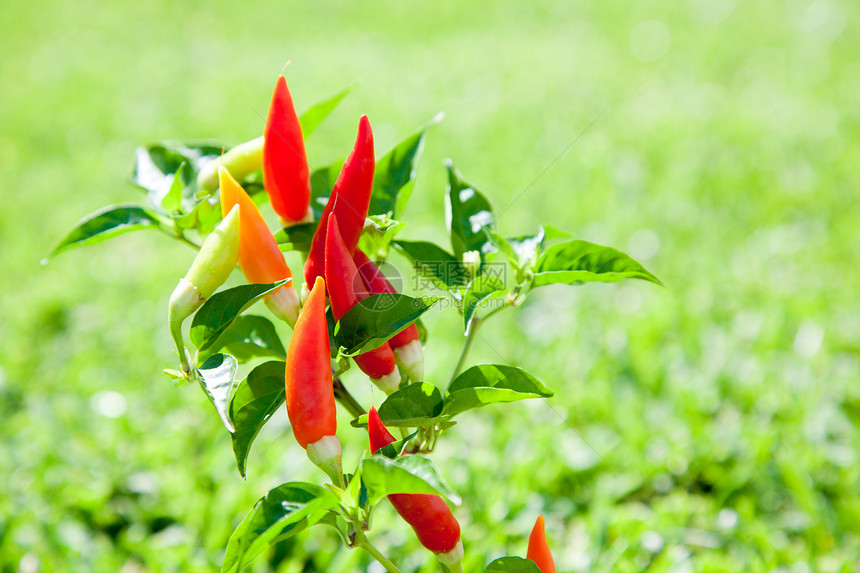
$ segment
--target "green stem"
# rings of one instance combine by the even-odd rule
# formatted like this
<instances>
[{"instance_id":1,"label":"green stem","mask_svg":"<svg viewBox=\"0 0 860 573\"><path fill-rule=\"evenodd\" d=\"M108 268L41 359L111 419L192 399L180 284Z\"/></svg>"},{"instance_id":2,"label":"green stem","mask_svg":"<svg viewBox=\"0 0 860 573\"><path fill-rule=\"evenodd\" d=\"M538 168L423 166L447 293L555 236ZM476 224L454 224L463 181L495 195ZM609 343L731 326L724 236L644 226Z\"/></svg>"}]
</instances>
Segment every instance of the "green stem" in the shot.
<instances>
[{"instance_id":1,"label":"green stem","mask_svg":"<svg viewBox=\"0 0 860 573\"><path fill-rule=\"evenodd\" d=\"M481 319L475 313L470 322L470 329L456 365L448 385L449 386L459 374L466 360L468 353L471 348L476 333L480 324Z\"/></svg>"},{"instance_id":2,"label":"green stem","mask_svg":"<svg viewBox=\"0 0 860 573\"><path fill-rule=\"evenodd\" d=\"M339 378L335 378L333 381L333 387L335 399L352 415L356 418L367 413L362 406L355 399L345 387Z\"/></svg>"},{"instance_id":3,"label":"green stem","mask_svg":"<svg viewBox=\"0 0 860 573\"><path fill-rule=\"evenodd\" d=\"M382 564L389 573L401 573L401 571L389 560L376 549L367 539L361 529L359 529L356 538L356 545L362 548L381 564Z\"/></svg>"}]
</instances>

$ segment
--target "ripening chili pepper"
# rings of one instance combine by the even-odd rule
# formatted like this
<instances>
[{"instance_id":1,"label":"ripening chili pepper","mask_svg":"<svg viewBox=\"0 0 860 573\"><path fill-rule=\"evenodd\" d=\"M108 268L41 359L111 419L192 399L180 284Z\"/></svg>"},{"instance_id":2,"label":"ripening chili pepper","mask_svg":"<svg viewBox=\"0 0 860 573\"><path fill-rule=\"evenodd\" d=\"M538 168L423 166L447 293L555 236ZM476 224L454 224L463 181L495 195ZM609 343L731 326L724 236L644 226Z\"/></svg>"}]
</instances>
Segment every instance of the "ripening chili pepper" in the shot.
<instances>
[{"instance_id":1,"label":"ripening chili pepper","mask_svg":"<svg viewBox=\"0 0 860 573\"><path fill-rule=\"evenodd\" d=\"M544 519L543 515L539 515L529 537L527 556L528 559L533 561L543 573L556 573L555 564L545 534Z\"/></svg>"},{"instance_id":2,"label":"ripening chili pepper","mask_svg":"<svg viewBox=\"0 0 860 573\"><path fill-rule=\"evenodd\" d=\"M284 257L266 223L253 201L244 190L232 177L223 165L219 170L222 213L227 212L234 205L241 205L241 222L238 261L241 270L249 283L258 283L267 284L290 278L292 274L285 261ZM283 285L265 297L266 304L274 314L291 325L295 324L300 304L298 296L291 282Z\"/></svg>"},{"instance_id":3,"label":"ripening chili pepper","mask_svg":"<svg viewBox=\"0 0 860 573\"><path fill-rule=\"evenodd\" d=\"M460 537L460 526L447 504L440 496L431 494L391 494L387 497L397 512L413 529L422 545L434 553L438 559L452 569L457 569L463 557L463 549ZM372 453L396 441L383 424L376 409L372 407L368 413L368 429L370 448Z\"/></svg>"},{"instance_id":4,"label":"ripening chili pepper","mask_svg":"<svg viewBox=\"0 0 860 573\"><path fill-rule=\"evenodd\" d=\"M412 381L423 381L423 348L419 339L419 332L414 322L408 327L387 341L394 352L398 367L409 376ZM360 249L356 249L353 259L370 294L396 293L397 291L374 262L369 259Z\"/></svg>"},{"instance_id":5,"label":"ripening chili pepper","mask_svg":"<svg viewBox=\"0 0 860 573\"><path fill-rule=\"evenodd\" d=\"M275 212L280 216L284 225L313 221L313 213L309 207L311 190L309 176L309 169L301 126L284 76L279 75L273 94L264 131L264 144L262 152L262 165L263 183Z\"/></svg>"},{"instance_id":6,"label":"ripening chili pepper","mask_svg":"<svg viewBox=\"0 0 860 573\"><path fill-rule=\"evenodd\" d=\"M190 366L186 357L181 330L182 322L204 303L229 276L236 265L240 240L240 207L236 204L223 219L206 238L184 278L180 279L169 300L168 319L170 331L179 351L183 375L190 373Z\"/></svg>"},{"instance_id":7,"label":"ripening chili pepper","mask_svg":"<svg viewBox=\"0 0 860 573\"><path fill-rule=\"evenodd\" d=\"M372 131L367 117L363 114L360 119L357 138L353 149L342 168L325 207L314 235L304 269L305 281L306 285L311 285L317 276L325 276L325 256L327 221L335 205L339 207L338 215L343 241L351 255L355 252L365 221L370 202L375 164Z\"/></svg>"},{"instance_id":8,"label":"ripening chili pepper","mask_svg":"<svg viewBox=\"0 0 860 573\"><path fill-rule=\"evenodd\" d=\"M356 266L341 237L338 224L338 217L340 213L338 205L337 214L333 213L328 219L325 255L326 266L325 270L332 313L337 322L343 315L362 300L369 296ZM401 380L393 351L387 342L376 348L353 357L355 362L363 372L369 376L372 382L388 395L398 389Z\"/></svg>"},{"instance_id":9,"label":"ripening chili pepper","mask_svg":"<svg viewBox=\"0 0 860 573\"><path fill-rule=\"evenodd\" d=\"M329 336L325 310L325 281L321 276L316 281L296 323L286 356L285 385L287 412L296 441L306 450L310 460L329 474L335 484L343 484L341 464L341 446L336 434L337 425L335 400L332 383Z\"/></svg>"}]
</instances>

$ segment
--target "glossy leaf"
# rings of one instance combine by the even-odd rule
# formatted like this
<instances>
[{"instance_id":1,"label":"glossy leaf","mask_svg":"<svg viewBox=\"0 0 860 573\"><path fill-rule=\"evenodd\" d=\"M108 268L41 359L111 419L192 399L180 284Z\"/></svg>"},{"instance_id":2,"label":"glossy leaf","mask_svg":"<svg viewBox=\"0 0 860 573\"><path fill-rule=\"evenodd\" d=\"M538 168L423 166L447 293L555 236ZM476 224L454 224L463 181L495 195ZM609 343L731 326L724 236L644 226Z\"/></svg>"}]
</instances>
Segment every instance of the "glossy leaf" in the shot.
<instances>
[{"instance_id":1,"label":"glossy leaf","mask_svg":"<svg viewBox=\"0 0 860 573\"><path fill-rule=\"evenodd\" d=\"M231 325L209 349L211 351L224 351L234 356L240 363L262 357L271 357L285 359L286 351L272 322L265 317L253 315L247 315L236 318Z\"/></svg>"},{"instance_id":2,"label":"glossy leaf","mask_svg":"<svg viewBox=\"0 0 860 573\"><path fill-rule=\"evenodd\" d=\"M74 228L50 253L43 263L60 253L71 248L97 243L127 232L143 229L160 229L160 219L156 213L146 208L135 205L111 205L90 214L79 221Z\"/></svg>"},{"instance_id":3,"label":"glossy leaf","mask_svg":"<svg viewBox=\"0 0 860 573\"><path fill-rule=\"evenodd\" d=\"M368 213L372 215L381 215L390 213L393 218L403 211L411 193L417 173L417 168L424 146L428 131L444 118L444 114L438 114L420 130L397 145L376 163L374 177L372 194Z\"/></svg>"},{"instance_id":4,"label":"glossy leaf","mask_svg":"<svg viewBox=\"0 0 860 573\"><path fill-rule=\"evenodd\" d=\"M406 437L396 441L381 448L374 453L380 455L393 459L400 457L411 439L415 437L418 433L417 430Z\"/></svg>"},{"instance_id":5,"label":"glossy leaf","mask_svg":"<svg viewBox=\"0 0 860 573\"><path fill-rule=\"evenodd\" d=\"M337 347L345 349L343 353L352 356L377 348L390 338L406 328L442 298L440 297L427 297L415 298L395 293L387 293L370 296L357 304L342 316L335 329L334 338Z\"/></svg>"},{"instance_id":6,"label":"glossy leaf","mask_svg":"<svg viewBox=\"0 0 860 573\"><path fill-rule=\"evenodd\" d=\"M581 240L572 240L553 245L536 261L534 268L534 285L539 286L556 283L575 284L586 282L614 282L627 278L636 278L653 282L662 286L662 282L640 264L627 255L613 248L599 245Z\"/></svg>"},{"instance_id":7,"label":"glossy leaf","mask_svg":"<svg viewBox=\"0 0 860 573\"><path fill-rule=\"evenodd\" d=\"M181 210L183 205L189 210L196 200L194 196L197 191L196 177L199 169L203 164L222 153L223 146L213 143L189 144L161 143L153 145L138 147L135 152L135 164L131 179L132 183L144 190L151 205L157 210L165 213Z\"/></svg>"},{"instance_id":8,"label":"glossy leaf","mask_svg":"<svg viewBox=\"0 0 860 573\"><path fill-rule=\"evenodd\" d=\"M442 495L457 505L461 502L459 496L442 480L438 470L428 458L415 454L393 459L380 455L374 455L363 459L361 463L362 479L367 490L370 506L386 495L397 493L414 493L437 494Z\"/></svg>"},{"instance_id":9,"label":"glossy leaf","mask_svg":"<svg viewBox=\"0 0 860 573\"><path fill-rule=\"evenodd\" d=\"M237 360L228 354L216 354L209 357L197 370L197 379L228 431L233 432L234 426L228 411L229 403L233 389L233 385L238 367Z\"/></svg>"},{"instance_id":10,"label":"glossy leaf","mask_svg":"<svg viewBox=\"0 0 860 573\"><path fill-rule=\"evenodd\" d=\"M247 460L252 443L264 425L285 401L285 362L269 361L256 367L238 384L229 404L229 417L234 427L231 433L233 449L240 475L245 478Z\"/></svg>"},{"instance_id":11,"label":"glossy leaf","mask_svg":"<svg viewBox=\"0 0 860 573\"><path fill-rule=\"evenodd\" d=\"M505 296L508 292L504 280L496 276L485 275L478 277L469 284L462 298L463 310L464 326L466 334L468 334L472 324L471 319L481 304L491 299Z\"/></svg>"},{"instance_id":12,"label":"glossy leaf","mask_svg":"<svg viewBox=\"0 0 860 573\"><path fill-rule=\"evenodd\" d=\"M222 573L231 573L240 571L268 547L320 521L338 505L338 499L326 489L317 485L299 482L292 482L283 484L271 490L257 502L230 537L221 569Z\"/></svg>"},{"instance_id":13,"label":"glossy leaf","mask_svg":"<svg viewBox=\"0 0 860 573\"><path fill-rule=\"evenodd\" d=\"M389 395L378 410L381 419L386 426L397 427L422 427L434 424L438 416L442 413L443 403L440 391L432 384L425 382L411 384L400 389ZM368 422L367 413L352 421L353 427L366 427Z\"/></svg>"},{"instance_id":14,"label":"glossy leaf","mask_svg":"<svg viewBox=\"0 0 860 573\"><path fill-rule=\"evenodd\" d=\"M303 137L307 139L338 105L352 90L354 86L351 85L328 98L312 105L299 116L299 120L302 130Z\"/></svg>"},{"instance_id":15,"label":"glossy leaf","mask_svg":"<svg viewBox=\"0 0 860 573\"><path fill-rule=\"evenodd\" d=\"M395 247L413 263L414 268L424 276L443 288L449 290L467 284L470 278L468 273L458 259L435 244L422 241L399 241L394 241ZM426 286L419 290L428 290Z\"/></svg>"},{"instance_id":16,"label":"glossy leaf","mask_svg":"<svg viewBox=\"0 0 860 573\"><path fill-rule=\"evenodd\" d=\"M511 556L497 559L490 563L485 570L485 573L541 573L540 568L531 560L519 557Z\"/></svg>"},{"instance_id":17,"label":"glossy leaf","mask_svg":"<svg viewBox=\"0 0 860 573\"><path fill-rule=\"evenodd\" d=\"M483 254L485 244L489 241L484 229L494 230L494 216L488 199L471 184L464 180L459 172L454 167L450 160L446 163L448 170L449 179L446 197L446 219L451 237L454 255L458 260L462 260L463 253L474 250Z\"/></svg>"},{"instance_id":18,"label":"glossy leaf","mask_svg":"<svg viewBox=\"0 0 860 573\"><path fill-rule=\"evenodd\" d=\"M193 318L190 333L191 340L201 354L216 344L221 335L230 327L239 315L267 294L290 280L286 279L272 284L259 284L243 285L219 292L210 297L197 312Z\"/></svg>"},{"instance_id":19,"label":"glossy leaf","mask_svg":"<svg viewBox=\"0 0 860 573\"><path fill-rule=\"evenodd\" d=\"M213 195L202 198L195 203L185 212L172 214L172 218L181 229L197 229L201 235L205 235L212 231L222 219L219 198Z\"/></svg>"},{"instance_id":20,"label":"glossy leaf","mask_svg":"<svg viewBox=\"0 0 860 573\"><path fill-rule=\"evenodd\" d=\"M467 410L484 406L489 404L511 402L529 398L550 397L555 394L528 372L520 368L510 366L485 364L471 367L456 378L450 386L444 400L443 415L452 417Z\"/></svg>"},{"instance_id":21,"label":"glossy leaf","mask_svg":"<svg viewBox=\"0 0 860 573\"><path fill-rule=\"evenodd\" d=\"M274 236L282 251L297 250L305 253L309 252L312 239L318 223L313 223L304 223L284 228L277 232Z\"/></svg>"}]
</instances>

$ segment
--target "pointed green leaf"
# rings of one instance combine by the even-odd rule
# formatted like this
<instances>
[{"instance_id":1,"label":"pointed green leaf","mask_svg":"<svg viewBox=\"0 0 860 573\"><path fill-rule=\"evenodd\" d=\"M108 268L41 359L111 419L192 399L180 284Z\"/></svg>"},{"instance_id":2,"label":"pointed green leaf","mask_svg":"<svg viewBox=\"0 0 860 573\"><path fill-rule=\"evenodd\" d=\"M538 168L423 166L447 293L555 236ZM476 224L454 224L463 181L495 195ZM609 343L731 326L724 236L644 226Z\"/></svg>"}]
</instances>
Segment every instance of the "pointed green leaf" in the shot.
<instances>
[{"instance_id":1,"label":"pointed green leaf","mask_svg":"<svg viewBox=\"0 0 860 573\"><path fill-rule=\"evenodd\" d=\"M442 288L448 290L467 284L469 277L468 273L458 259L435 244L422 241L406 241L396 240L393 245L412 262L415 270ZM424 285L420 290L427 290L428 286Z\"/></svg>"},{"instance_id":2,"label":"pointed green leaf","mask_svg":"<svg viewBox=\"0 0 860 573\"><path fill-rule=\"evenodd\" d=\"M280 248L284 251L297 250L305 253L309 252L312 239L318 223L314 222L294 225L282 229L274 234L275 238Z\"/></svg>"},{"instance_id":3,"label":"pointed green leaf","mask_svg":"<svg viewBox=\"0 0 860 573\"><path fill-rule=\"evenodd\" d=\"M440 122L444 118L444 114L439 114L416 133L410 136L396 146L376 163L371 200L368 213L372 215L379 215L391 213L394 218L403 211L411 193L417 173L417 168L429 129Z\"/></svg>"},{"instance_id":4,"label":"pointed green leaf","mask_svg":"<svg viewBox=\"0 0 860 573\"><path fill-rule=\"evenodd\" d=\"M627 278L636 278L646 280L663 286L662 282L640 264L627 255L613 248L599 245L581 240L572 240L553 245L536 261L534 268L534 285L539 286L557 283L574 284L585 282L614 282Z\"/></svg>"},{"instance_id":5,"label":"pointed green leaf","mask_svg":"<svg viewBox=\"0 0 860 573\"><path fill-rule=\"evenodd\" d=\"M79 221L71 232L57 245L43 262L66 250L76 247L97 243L124 233L141 229L160 229L160 219L156 213L142 206L122 204L108 206L88 215Z\"/></svg>"},{"instance_id":6,"label":"pointed green leaf","mask_svg":"<svg viewBox=\"0 0 860 573\"><path fill-rule=\"evenodd\" d=\"M461 498L442 480L438 470L428 458L415 454L393 459L380 455L365 457L361 462L362 480L368 492L368 500L371 505L386 495L398 493L413 493L436 494L442 495L458 506Z\"/></svg>"},{"instance_id":7,"label":"pointed green leaf","mask_svg":"<svg viewBox=\"0 0 860 573\"><path fill-rule=\"evenodd\" d=\"M229 404L229 416L234 428L231 433L233 449L240 475L245 478L247 460L252 443L264 425L285 401L285 362L269 361L256 367L238 384Z\"/></svg>"},{"instance_id":8,"label":"pointed green leaf","mask_svg":"<svg viewBox=\"0 0 860 573\"><path fill-rule=\"evenodd\" d=\"M238 316L267 294L291 280L287 279L271 284L259 284L243 285L219 292L210 297L197 312L193 318L190 333L190 339L201 354L217 343L219 337L231 326Z\"/></svg>"},{"instance_id":9,"label":"pointed green leaf","mask_svg":"<svg viewBox=\"0 0 860 573\"><path fill-rule=\"evenodd\" d=\"M197 379L228 431L233 432L234 427L228 412L228 406L233 388L233 384L238 367L237 361L228 354L215 354L207 359L197 370Z\"/></svg>"},{"instance_id":10,"label":"pointed green leaf","mask_svg":"<svg viewBox=\"0 0 860 573\"><path fill-rule=\"evenodd\" d=\"M441 299L441 297L427 297L415 298L396 293L374 294L361 301L340 318L334 332L334 339L337 347L346 349L343 353L352 356L377 348L389 339L406 328Z\"/></svg>"},{"instance_id":11,"label":"pointed green leaf","mask_svg":"<svg viewBox=\"0 0 860 573\"><path fill-rule=\"evenodd\" d=\"M387 255L390 245L397 233L405 227L405 223L399 222L390 218L386 215L371 215L366 220L364 229L359 241L359 248L371 258L380 255L384 257Z\"/></svg>"},{"instance_id":12,"label":"pointed green leaf","mask_svg":"<svg viewBox=\"0 0 860 573\"><path fill-rule=\"evenodd\" d=\"M292 482L283 484L271 490L257 502L230 537L221 570L222 573L238 573L268 547L324 519L329 512L338 506L338 499L326 489L317 485L299 482Z\"/></svg>"},{"instance_id":13,"label":"pointed green leaf","mask_svg":"<svg viewBox=\"0 0 860 573\"><path fill-rule=\"evenodd\" d=\"M235 357L239 363L246 362L255 358L270 357L285 359L286 351L272 322L265 317L253 315L246 315L237 317L229 328L225 330L216 343L209 347L208 352L224 351ZM206 353L200 353L199 361Z\"/></svg>"},{"instance_id":14,"label":"pointed green leaf","mask_svg":"<svg viewBox=\"0 0 860 573\"><path fill-rule=\"evenodd\" d=\"M301 125L303 137L307 139L338 105L352 90L354 86L350 85L332 96L322 101L316 103L312 105L299 116L299 121Z\"/></svg>"},{"instance_id":15,"label":"pointed green leaf","mask_svg":"<svg viewBox=\"0 0 860 573\"><path fill-rule=\"evenodd\" d=\"M443 402L440 391L432 384L425 382L411 384L400 389L388 396L378 410L380 418L386 426L397 427L424 427L432 425L437 421L438 416L442 414ZM367 413L352 421L353 427L366 427L368 422Z\"/></svg>"},{"instance_id":16,"label":"pointed green leaf","mask_svg":"<svg viewBox=\"0 0 860 573\"><path fill-rule=\"evenodd\" d=\"M461 174L454 168L453 164L449 159L446 163L449 175L448 187L446 197L446 219L451 237L451 241L455 257L461 261L464 252L474 251L484 254L484 245L489 241L484 229L494 230L494 217L491 206L487 198L472 185L463 179Z\"/></svg>"},{"instance_id":17,"label":"pointed green leaf","mask_svg":"<svg viewBox=\"0 0 860 573\"><path fill-rule=\"evenodd\" d=\"M456 378L449 388L444 400L442 415L452 417L467 410L484 406L489 404L511 402L529 398L550 397L555 394L528 372L520 368L509 366L484 364L471 367Z\"/></svg>"},{"instance_id":18,"label":"pointed green leaf","mask_svg":"<svg viewBox=\"0 0 860 573\"><path fill-rule=\"evenodd\" d=\"M541 569L537 566L535 562L521 557L510 556L497 559L490 563L484 573L541 573Z\"/></svg>"}]
</instances>

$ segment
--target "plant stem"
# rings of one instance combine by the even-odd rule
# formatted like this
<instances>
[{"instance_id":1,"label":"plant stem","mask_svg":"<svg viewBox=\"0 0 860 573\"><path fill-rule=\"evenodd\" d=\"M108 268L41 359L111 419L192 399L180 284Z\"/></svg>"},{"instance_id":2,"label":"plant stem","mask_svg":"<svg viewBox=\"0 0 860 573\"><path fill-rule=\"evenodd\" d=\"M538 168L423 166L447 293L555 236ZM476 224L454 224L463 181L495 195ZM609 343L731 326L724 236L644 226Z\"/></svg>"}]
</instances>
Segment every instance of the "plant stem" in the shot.
<instances>
[{"instance_id":1,"label":"plant stem","mask_svg":"<svg viewBox=\"0 0 860 573\"><path fill-rule=\"evenodd\" d=\"M333 387L335 399L352 415L356 418L367 413L364 409L355 399L345 387L339 378L335 378L333 381Z\"/></svg>"},{"instance_id":2,"label":"plant stem","mask_svg":"<svg viewBox=\"0 0 860 573\"><path fill-rule=\"evenodd\" d=\"M382 564L389 573L401 573L401 571L389 560L383 555L373 546L369 542L360 528L356 537L356 545L360 546L381 564Z\"/></svg>"},{"instance_id":3,"label":"plant stem","mask_svg":"<svg viewBox=\"0 0 860 573\"><path fill-rule=\"evenodd\" d=\"M475 313L470 322L470 329L456 365L448 385L450 386L451 382L458 376L464 364L469 351L474 340L475 335L480 324L481 319Z\"/></svg>"}]
</instances>

